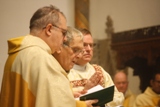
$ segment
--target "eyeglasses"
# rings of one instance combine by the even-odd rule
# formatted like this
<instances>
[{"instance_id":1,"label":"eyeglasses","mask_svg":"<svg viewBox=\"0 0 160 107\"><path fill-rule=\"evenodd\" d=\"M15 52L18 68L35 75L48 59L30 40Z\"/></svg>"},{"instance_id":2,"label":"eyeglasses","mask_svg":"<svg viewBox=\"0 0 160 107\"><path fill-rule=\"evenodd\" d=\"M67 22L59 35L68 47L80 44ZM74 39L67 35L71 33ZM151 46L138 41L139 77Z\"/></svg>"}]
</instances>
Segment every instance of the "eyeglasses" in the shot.
<instances>
[{"instance_id":1,"label":"eyeglasses","mask_svg":"<svg viewBox=\"0 0 160 107\"><path fill-rule=\"evenodd\" d=\"M60 29L64 37L67 35L67 30L64 29L57 26L53 24L52 25L52 26L57 28Z\"/></svg>"},{"instance_id":2,"label":"eyeglasses","mask_svg":"<svg viewBox=\"0 0 160 107\"><path fill-rule=\"evenodd\" d=\"M70 47L75 55L77 55L81 53L82 55L84 53L83 49L73 48L75 47Z\"/></svg>"},{"instance_id":3,"label":"eyeglasses","mask_svg":"<svg viewBox=\"0 0 160 107\"><path fill-rule=\"evenodd\" d=\"M71 47L64 42L63 45L63 46L67 46L67 47L71 48L74 54L77 55L81 53L83 54L84 51L82 51L84 50L77 47Z\"/></svg>"},{"instance_id":4,"label":"eyeglasses","mask_svg":"<svg viewBox=\"0 0 160 107\"><path fill-rule=\"evenodd\" d=\"M88 44L92 50L96 45L95 43L84 43L84 48L88 47Z\"/></svg>"},{"instance_id":5,"label":"eyeglasses","mask_svg":"<svg viewBox=\"0 0 160 107\"><path fill-rule=\"evenodd\" d=\"M64 29L59 27L56 25L52 24L52 26L57 28L61 30L63 36L65 37L67 34L67 30ZM45 29L47 27L42 28Z\"/></svg>"}]
</instances>

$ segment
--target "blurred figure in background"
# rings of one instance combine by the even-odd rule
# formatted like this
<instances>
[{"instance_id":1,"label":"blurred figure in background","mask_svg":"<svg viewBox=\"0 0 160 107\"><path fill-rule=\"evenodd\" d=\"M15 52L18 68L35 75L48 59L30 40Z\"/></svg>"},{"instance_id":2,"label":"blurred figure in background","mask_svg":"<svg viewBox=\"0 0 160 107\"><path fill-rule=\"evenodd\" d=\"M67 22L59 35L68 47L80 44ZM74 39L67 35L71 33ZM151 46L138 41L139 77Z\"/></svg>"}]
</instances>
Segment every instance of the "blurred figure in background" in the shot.
<instances>
[{"instance_id":1,"label":"blurred figure in background","mask_svg":"<svg viewBox=\"0 0 160 107\"><path fill-rule=\"evenodd\" d=\"M159 70L157 71L153 71L153 73L152 77L150 81L150 86L148 86L144 92L144 93L141 94L137 96L136 100L135 101L134 107L160 107L160 72Z\"/></svg>"},{"instance_id":2,"label":"blurred figure in background","mask_svg":"<svg viewBox=\"0 0 160 107\"><path fill-rule=\"evenodd\" d=\"M132 91L129 89L128 90L128 85L129 83L128 78L126 74L127 73L122 72L124 71L121 71L117 72L114 76L113 80L116 87L117 87L118 91L123 93L125 98L123 104L124 107L133 107L134 101L136 97L136 95L134 95Z\"/></svg>"}]
</instances>

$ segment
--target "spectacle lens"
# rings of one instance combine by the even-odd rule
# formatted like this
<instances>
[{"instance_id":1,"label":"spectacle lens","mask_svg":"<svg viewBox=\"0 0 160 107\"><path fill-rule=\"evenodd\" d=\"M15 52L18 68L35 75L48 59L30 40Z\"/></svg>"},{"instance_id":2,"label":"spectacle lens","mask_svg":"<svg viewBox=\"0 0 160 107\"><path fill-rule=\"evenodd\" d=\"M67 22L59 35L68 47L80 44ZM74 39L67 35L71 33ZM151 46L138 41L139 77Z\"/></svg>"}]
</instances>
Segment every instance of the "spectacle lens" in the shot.
<instances>
[{"instance_id":1,"label":"spectacle lens","mask_svg":"<svg viewBox=\"0 0 160 107\"><path fill-rule=\"evenodd\" d=\"M53 24L51 25L59 29L60 29L64 37L66 36L67 32L68 31L64 29L57 26L58 25L53 25Z\"/></svg>"},{"instance_id":2,"label":"spectacle lens","mask_svg":"<svg viewBox=\"0 0 160 107\"><path fill-rule=\"evenodd\" d=\"M97 45L94 43L84 43L84 47L88 47L89 44L90 48L94 49L93 48Z\"/></svg>"}]
</instances>

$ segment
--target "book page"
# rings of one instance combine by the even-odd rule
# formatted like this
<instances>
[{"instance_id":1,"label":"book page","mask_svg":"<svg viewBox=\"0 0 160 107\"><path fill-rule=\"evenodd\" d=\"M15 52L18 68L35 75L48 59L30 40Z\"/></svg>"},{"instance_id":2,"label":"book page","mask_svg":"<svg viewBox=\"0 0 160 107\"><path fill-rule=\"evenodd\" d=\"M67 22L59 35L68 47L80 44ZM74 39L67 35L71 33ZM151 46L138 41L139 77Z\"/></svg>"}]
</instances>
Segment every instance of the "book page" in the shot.
<instances>
[{"instance_id":1,"label":"book page","mask_svg":"<svg viewBox=\"0 0 160 107\"><path fill-rule=\"evenodd\" d=\"M87 93L84 94L80 96L80 97L87 94L92 93L99 90L104 89L101 85L98 85L88 90ZM78 98L74 98L77 100L79 100L79 96Z\"/></svg>"},{"instance_id":2,"label":"book page","mask_svg":"<svg viewBox=\"0 0 160 107\"><path fill-rule=\"evenodd\" d=\"M88 90L86 94L92 93L99 90L104 89L101 85L98 85ZM85 94L84 93L84 95L85 95Z\"/></svg>"}]
</instances>

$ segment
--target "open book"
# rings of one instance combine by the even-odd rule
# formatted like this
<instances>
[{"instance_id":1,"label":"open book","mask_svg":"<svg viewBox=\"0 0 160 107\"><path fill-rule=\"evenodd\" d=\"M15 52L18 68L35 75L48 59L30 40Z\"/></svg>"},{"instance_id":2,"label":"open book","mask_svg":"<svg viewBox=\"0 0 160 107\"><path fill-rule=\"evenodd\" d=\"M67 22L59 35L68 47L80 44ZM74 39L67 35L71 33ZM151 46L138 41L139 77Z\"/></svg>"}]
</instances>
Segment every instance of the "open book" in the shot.
<instances>
[{"instance_id":1,"label":"open book","mask_svg":"<svg viewBox=\"0 0 160 107\"><path fill-rule=\"evenodd\" d=\"M84 95L82 95L79 99L82 101L94 99L98 99L99 100L98 103L97 103L92 106L101 106L113 100L114 92L114 85L106 88L104 88L99 85L98 86L91 88L93 89L88 90L88 93Z\"/></svg>"}]
</instances>

